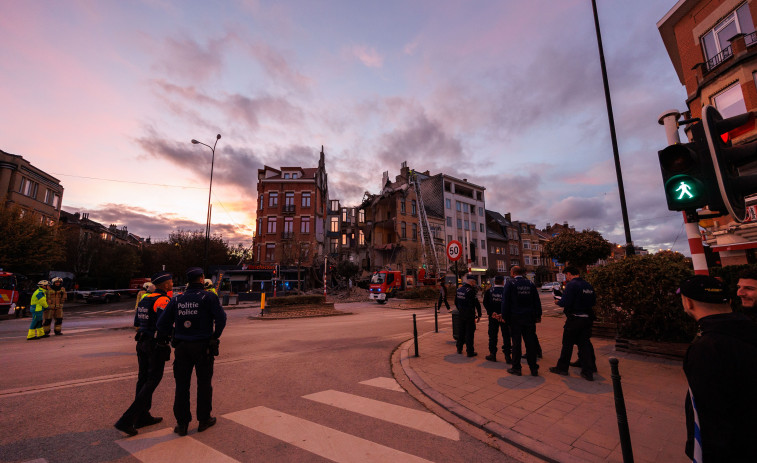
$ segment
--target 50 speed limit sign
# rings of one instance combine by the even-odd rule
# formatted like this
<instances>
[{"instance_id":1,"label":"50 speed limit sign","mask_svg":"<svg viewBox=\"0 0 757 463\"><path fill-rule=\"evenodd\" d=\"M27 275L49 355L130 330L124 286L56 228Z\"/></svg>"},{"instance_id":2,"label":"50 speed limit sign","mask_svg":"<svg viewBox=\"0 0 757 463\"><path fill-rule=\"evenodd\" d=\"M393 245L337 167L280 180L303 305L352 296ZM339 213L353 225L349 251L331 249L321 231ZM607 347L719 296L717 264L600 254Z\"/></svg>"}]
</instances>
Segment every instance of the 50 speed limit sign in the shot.
<instances>
[{"instance_id":1,"label":"50 speed limit sign","mask_svg":"<svg viewBox=\"0 0 757 463\"><path fill-rule=\"evenodd\" d=\"M450 261L456 261L460 259L462 255L462 245L458 240L453 240L448 243L446 251L447 255Z\"/></svg>"}]
</instances>

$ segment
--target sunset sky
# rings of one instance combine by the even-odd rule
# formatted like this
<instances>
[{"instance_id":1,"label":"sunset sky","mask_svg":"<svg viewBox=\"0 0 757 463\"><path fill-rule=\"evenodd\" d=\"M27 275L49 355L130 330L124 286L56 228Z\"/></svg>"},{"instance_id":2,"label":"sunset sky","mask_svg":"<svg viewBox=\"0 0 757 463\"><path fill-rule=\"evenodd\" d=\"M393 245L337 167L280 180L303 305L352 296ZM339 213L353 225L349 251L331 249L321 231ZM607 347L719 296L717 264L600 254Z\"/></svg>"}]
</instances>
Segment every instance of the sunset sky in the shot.
<instances>
[{"instance_id":1,"label":"sunset sky","mask_svg":"<svg viewBox=\"0 0 757 463\"><path fill-rule=\"evenodd\" d=\"M93 220L127 226L135 234L161 241L173 230L204 230L208 195L210 149L189 143L193 137L211 146L219 132L213 183L213 231L233 243L250 244L254 225L257 170L265 165L315 167L323 144L331 198L356 206L365 192L378 193L383 170L396 176L403 161L416 170L446 173L486 187L486 207L538 225L567 221L578 229L596 229L613 242L625 242L590 0L394 1L187 1L157 0L2 1L0 67L2 71L0 149L21 156L59 179L64 187L63 210L88 212ZM676 2L672 0L598 0L598 4L633 240L650 250L669 248L689 254L681 213L667 212L657 157L667 140L657 118L667 109L685 110L685 96L655 25Z\"/></svg>"}]
</instances>

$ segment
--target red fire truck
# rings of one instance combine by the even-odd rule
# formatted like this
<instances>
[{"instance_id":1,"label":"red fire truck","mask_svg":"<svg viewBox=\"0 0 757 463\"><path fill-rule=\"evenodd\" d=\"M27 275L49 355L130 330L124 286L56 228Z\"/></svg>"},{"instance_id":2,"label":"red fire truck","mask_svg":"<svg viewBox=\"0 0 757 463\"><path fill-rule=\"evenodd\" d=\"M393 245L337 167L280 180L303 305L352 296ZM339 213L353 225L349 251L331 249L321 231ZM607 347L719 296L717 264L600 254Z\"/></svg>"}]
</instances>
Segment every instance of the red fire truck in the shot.
<instances>
[{"instance_id":1,"label":"red fire truck","mask_svg":"<svg viewBox=\"0 0 757 463\"><path fill-rule=\"evenodd\" d=\"M13 273L0 271L0 310L6 310L2 313L7 313L11 305L15 305L18 301L19 297L17 279Z\"/></svg>"}]
</instances>

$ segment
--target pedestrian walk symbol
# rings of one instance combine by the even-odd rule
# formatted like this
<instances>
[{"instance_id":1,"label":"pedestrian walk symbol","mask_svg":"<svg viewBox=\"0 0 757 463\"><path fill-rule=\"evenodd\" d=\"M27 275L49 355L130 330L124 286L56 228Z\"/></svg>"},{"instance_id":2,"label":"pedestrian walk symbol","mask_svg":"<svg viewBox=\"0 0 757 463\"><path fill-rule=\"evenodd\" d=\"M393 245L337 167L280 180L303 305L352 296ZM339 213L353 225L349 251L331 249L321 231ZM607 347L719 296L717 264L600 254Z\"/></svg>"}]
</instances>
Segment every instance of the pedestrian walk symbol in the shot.
<instances>
[{"instance_id":1,"label":"pedestrian walk symbol","mask_svg":"<svg viewBox=\"0 0 757 463\"><path fill-rule=\"evenodd\" d=\"M686 199L691 199L695 198L691 191L691 186L686 183L687 182L682 181L679 186L675 191L680 193L677 199L680 200L684 199L684 196L686 196L685 200Z\"/></svg>"}]
</instances>

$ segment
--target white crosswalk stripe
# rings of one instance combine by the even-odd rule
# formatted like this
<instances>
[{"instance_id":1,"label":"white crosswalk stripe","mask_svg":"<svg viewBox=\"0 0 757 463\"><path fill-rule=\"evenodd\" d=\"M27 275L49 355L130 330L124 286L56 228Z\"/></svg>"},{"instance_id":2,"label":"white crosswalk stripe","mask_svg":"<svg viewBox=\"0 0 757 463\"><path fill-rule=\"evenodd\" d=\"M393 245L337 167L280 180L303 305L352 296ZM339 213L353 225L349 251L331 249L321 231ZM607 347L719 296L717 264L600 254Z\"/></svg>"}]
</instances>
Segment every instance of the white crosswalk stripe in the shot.
<instances>
[{"instance_id":1,"label":"white crosswalk stripe","mask_svg":"<svg viewBox=\"0 0 757 463\"><path fill-rule=\"evenodd\" d=\"M118 445L142 462L149 463L153 462L170 463L184 463L194 461L201 461L221 463L238 463L238 461L196 440L190 436L181 437L174 433L171 427L148 433L141 433L134 437L117 441Z\"/></svg>"},{"instance_id":2,"label":"white crosswalk stripe","mask_svg":"<svg viewBox=\"0 0 757 463\"><path fill-rule=\"evenodd\" d=\"M454 440L459 440L459 432L451 425L432 413L421 411L355 395L332 390L328 390L304 396L304 398L378 419Z\"/></svg>"},{"instance_id":3,"label":"white crosswalk stripe","mask_svg":"<svg viewBox=\"0 0 757 463\"><path fill-rule=\"evenodd\" d=\"M383 377L379 377L368 380L362 381L359 383L362 384L377 387L395 391L400 392L405 392L404 390L395 379L391 378Z\"/></svg>"},{"instance_id":4,"label":"white crosswalk stripe","mask_svg":"<svg viewBox=\"0 0 757 463\"><path fill-rule=\"evenodd\" d=\"M361 463L397 461L412 463L428 462L428 460L361 438L306 420L261 406L224 415L224 417L250 428L315 454L339 463Z\"/></svg>"}]
</instances>

